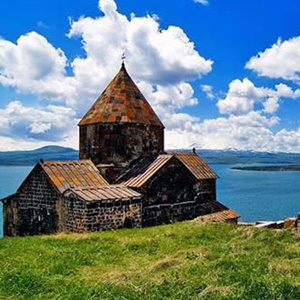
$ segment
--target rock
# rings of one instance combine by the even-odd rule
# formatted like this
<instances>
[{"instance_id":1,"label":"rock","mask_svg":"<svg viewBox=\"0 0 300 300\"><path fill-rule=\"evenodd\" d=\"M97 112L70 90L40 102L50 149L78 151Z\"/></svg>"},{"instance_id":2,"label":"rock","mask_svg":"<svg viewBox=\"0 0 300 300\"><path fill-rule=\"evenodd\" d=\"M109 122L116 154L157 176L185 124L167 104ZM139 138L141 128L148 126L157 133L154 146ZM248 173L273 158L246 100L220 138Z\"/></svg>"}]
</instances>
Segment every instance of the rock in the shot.
<instances>
[{"instance_id":1,"label":"rock","mask_svg":"<svg viewBox=\"0 0 300 300\"><path fill-rule=\"evenodd\" d=\"M294 228L296 227L296 218L288 218L284 220L284 228L291 228L289 229Z\"/></svg>"}]
</instances>

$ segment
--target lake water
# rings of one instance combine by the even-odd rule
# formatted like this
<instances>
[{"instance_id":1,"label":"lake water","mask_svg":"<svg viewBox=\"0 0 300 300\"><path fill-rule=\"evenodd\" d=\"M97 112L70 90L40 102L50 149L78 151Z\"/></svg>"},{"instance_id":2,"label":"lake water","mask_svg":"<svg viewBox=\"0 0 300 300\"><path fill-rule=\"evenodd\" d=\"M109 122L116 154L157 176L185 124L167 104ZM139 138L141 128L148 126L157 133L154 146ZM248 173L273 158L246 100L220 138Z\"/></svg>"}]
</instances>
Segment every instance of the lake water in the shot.
<instances>
[{"instance_id":1,"label":"lake water","mask_svg":"<svg viewBox=\"0 0 300 300\"><path fill-rule=\"evenodd\" d=\"M240 221L251 222L262 220L273 221L281 220L290 217L296 217L300 209L300 171L271 172L267 171L243 171L231 169L232 165L226 165L212 164L211 166L220 177L217 181L217 190L218 200L225 205L238 212L241 216Z\"/></svg>"},{"instance_id":2,"label":"lake water","mask_svg":"<svg viewBox=\"0 0 300 300\"><path fill-rule=\"evenodd\" d=\"M296 171L277 172L241 171L231 169L232 165L218 164L211 164L211 166L220 177L217 181L217 192L218 200L225 205L238 212L241 216L240 221L251 222L261 220L281 220L287 217L295 217L300 210L300 172ZM32 168L31 166L0 166L0 199L15 192ZM0 207L1 211L0 218L0 236L2 236L2 207Z\"/></svg>"},{"instance_id":3,"label":"lake water","mask_svg":"<svg viewBox=\"0 0 300 300\"><path fill-rule=\"evenodd\" d=\"M32 166L0 166L0 199L14 193L16 190L20 185L32 168ZM2 210L2 203L0 203L0 236L3 236L2 215L3 217Z\"/></svg>"}]
</instances>

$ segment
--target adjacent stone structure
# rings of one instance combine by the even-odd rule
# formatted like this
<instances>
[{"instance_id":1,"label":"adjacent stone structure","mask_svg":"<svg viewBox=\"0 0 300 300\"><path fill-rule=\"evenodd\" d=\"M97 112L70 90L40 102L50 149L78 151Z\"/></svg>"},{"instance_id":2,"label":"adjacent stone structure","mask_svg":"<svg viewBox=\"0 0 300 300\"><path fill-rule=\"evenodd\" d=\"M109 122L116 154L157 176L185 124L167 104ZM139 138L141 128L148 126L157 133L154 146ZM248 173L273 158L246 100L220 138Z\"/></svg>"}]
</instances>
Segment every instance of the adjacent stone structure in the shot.
<instances>
[{"instance_id":1,"label":"adjacent stone structure","mask_svg":"<svg viewBox=\"0 0 300 300\"><path fill-rule=\"evenodd\" d=\"M15 194L3 199L4 209L4 234L10 236L44 234L66 231L77 232L96 231L128 227L129 228L162 224L195 218L201 216L213 216L224 221L237 222L238 214L216 201L216 182L217 176L213 171L194 151L189 153L164 153L164 126L128 74L123 63L119 72L103 92L79 123L80 132L79 161L40 161L29 174Z\"/></svg>"},{"instance_id":2,"label":"adjacent stone structure","mask_svg":"<svg viewBox=\"0 0 300 300\"><path fill-rule=\"evenodd\" d=\"M163 154L146 158L142 160L117 180L117 182L133 189L143 194L143 226L155 225L190 219L194 218L200 215L214 212L215 207L209 206L209 210L202 204L213 203L216 201L216 182L217 176L196 153L171 153L169 154Z\"/></svg>"},{"instance_id":3,"label":"adjacent stone structure","mask_svg":"<svg viewBox=\"0 0 300 300\"><path fill-rule=\"evenodd\" d=\"M120 228L130 228L141 227L141 218L142 214L141 209L142 206L140 194L120 185L111 185L107 186L95 187L75 188L66 190L63 195L61 203L61 219L59 231L71 231L75 232L96 231Z\"/></svg>"},{"instance_id":4,"label":"adjacent stone structure","mask_svg":"<svg viewBox=\"0 0 300 300\"><path fill-rule=\"evenodd\" d=\"M124 227L141 227L141 195L138 193L122 185L109 185L106 181L99 173L97 169L90 160L79 160L77 161L40 161L33 169L15 194L7 198L3 199L4 209L4 234L9 236L14 235L30 235L52 233L63 231L81 232L112 229Z\"/></svg>"}]
</instances>

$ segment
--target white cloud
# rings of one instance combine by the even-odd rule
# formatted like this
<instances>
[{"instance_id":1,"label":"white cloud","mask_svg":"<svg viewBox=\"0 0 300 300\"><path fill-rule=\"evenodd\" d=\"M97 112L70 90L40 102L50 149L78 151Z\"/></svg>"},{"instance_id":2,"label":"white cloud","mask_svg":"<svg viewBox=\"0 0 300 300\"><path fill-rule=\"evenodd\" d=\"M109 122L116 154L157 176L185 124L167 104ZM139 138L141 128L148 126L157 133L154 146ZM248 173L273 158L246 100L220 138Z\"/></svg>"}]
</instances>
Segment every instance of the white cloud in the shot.
<instances>
[{"instance_id":1,"label":"white cloud","mask_svg":"<svg viewBox=\"0 0 300 300\"><path fill-rule=\"evenodd\" d=\"M34 32L22 36L14 43L0 38L0 84L14 87L23 93L30 93L46 99L34 107L29 107L17 101L13 101L0 110L0 136L2 149L30 149L49 144L57 144L78 147L77 115L81 117L117 72L121 62L121 54L125 51L127 69L166 126L166 148L183 148L196 147L216 149L230 148L263 150L268 151L299 151L300 137L300 129L290 131L283 129L276 132L275 127L280 127L280 119L275 115L282 104L287 98L296 99L300 97L300 89L295 90L283 83L277 84L274 88L258 87L247 78L233 80L230 84L226 95L215 103L224 117L206 120L182 111L186 106L196 106L198 102L190 80L198 79L212 70L212 61L201 56L194 44L180 27L172 26L161 29L157 15L137 17L133 13L130 19L118 12L116 2L112 0L99 0L99 8L104 15L95 18L85 17L70 22L69 38L77 37L81 39L84 54L69 62L63 50L53 46L46 38ZM288 40L288 52L281 42L250 60L247 65L261 75L272 73L274 77L297 80L299 64L291 65L281 63L291 58L291 48L296 53L295 41ZM208 85L202 85L201 89L210 99L214 98L213 88ZM61 105L67 106L49 105L53 99L62 101ZM69 65L74 74L66 75L66 69ZM204 4L208 1L197 1ZM293 55L297 62L297 55Z\"/></svg>"},{"instance_id":2,"label":"white cloud","mask_svg":"<svg viewBox=\"0 0 300 300\"><path fill-rule=\"evenodd\" d=\"M279 107L279 99L277 98L271 97L267 99L263 104L264 108L264 112L271 114L272 114L276 113Z\"/></svg>"},{"instance_id":3,"label":"white cloud","mask_svg":"<svg viewBox=\"0 0 300 300\"><path fill-rule=\"evenodd\" d=\"M0 110L0 116L1 120L0 127L0 133L1 139L6 136L6 139L12 139L16 141L22 141L26 140L40 144L44 144L46 142L54 144L58 143L62 144L71 143L73 147L74 145L73 139L77 144L77 136L78 136L75 116L75 112L71 109L66 107L50 105L45 108L33 107L27 107L17 100L9 103L6 107ZM1 150L5 149L8 145L1 143Z\"/></svg>"},{"instance_id":4,"label":"white cloud","mask_svg":"<svg viewBox=\"0 0 300 300\"><path fill-rule=\"evenodd\" d=\"M279 122L279 118L275 117L268 118L259 112L253 111L242 116L238 116L232 115L227 118L220 118L205 120L191 125L192 130L188 132L184 129L167 129L166 134L166 148L190 148L194 147L198 148L215 149L225 149L234 148L244 150L253 149L263 151L273 151L278 148L274 139L274 134L271 129L275 125Z\"/></svg>"},{"instance_id":5,"label":"white cloud","mask_svg":"<svg viewBox=\"0 0 300 300\"><path fill-rule=\"evenodd\" d=\"M246 114L253 110L255 103L261 103L264 108L264 112L272 114L276 113L279 107L279 102L280 98L290 98L295 99L300 97L300 89L293 90L287 85L281 83L276 85L274 89L267 88L263 87L257 87L248 79L246 78L242 80L237 79L232 81L229 86L229 91L224 99L219 99L217 103L220 113L227 114L237 115L241 115Z\"/></svg>"},{"instance_id":6,"label":"white cloud","mask_svg":"<svg viewBox=\"0 0 300 300\"><path fill-rule=\"evenodd\" d=\"M300 139L300 126L298 129L293 131L294 130L289 131L285 129L280 130L275 136L274 139L274 147L273 151L297 152L300 152L296 150L299 149Z\"/></svg>"},{"instance_id":7,"label":"white cloud","mask_svg":"<svg viewBox=\"0 0 300 300\"><path fill-rule=\"evenodd\" d=\"M287 80L291 80L299 83L300 77L299 78L300 68L300 36L298 36L282 42L280 38L279 40L269 48L259 53L255 56L250 59L246 64L246 68L250 69L256 72L261 76L266 76L272 78L282 78Z\"/></svg>"},{"instance_id":8,"label":"white cloud","mask_svg":"<svg viewBox=\"0 0 300 300\"><path fill-rule=\"evenodd\" d=\"M212 67L212 61L204 58L198 53L193 44L181 28L172 25L166 29L160 29L159 19L156 15L140 17L132 15L130 19L119 13L115 2L111 0L99 0L99 7L105 16L97 18L83 17L76 21L71 21L71 26L68 36L72 38L77 36L82 39L83 48L86 53L86 57L77 57L71 64L73 70L76 89L77 110L84 113L117 72L116 66L120 65L121 53L126 52L126 65L130 74L139 85L149 92L146 96L156 108L160 105L165 105L165 101L172 99L168 106L179 108L188 105L194 105L198 101L191 95L195 92L187 81L191 79L197 79L211 71ZM147 83L148 87L144 88Z\"/></svg>"},{"instance_id":9,"label":"white cloud","mask_svg":"<svg viewBox=\"0 0 300 300\"><path fill-rule=\"evenodd\" d=\"M120 66L120 58L123 51L126 53L129 72L138 83L147 93L147 97L154 107L168 124L178 123L178 116L184 116L184 114L174 116L179 109L188 105L197 105L192 86L186 81L196 79L210 72L212 67L212 61L201 56L182 29L175 26L171 26L165 29L161 29L157 15L140 17L132 15L130 19L118 12L116 3L112 0L99 0L99 9L103 12L103 16L95 18L83 17L76 21L70 20L69 38L77 36L81 39L85 55L81 57L76 57L70 64L62 49L53 46L46 38L33 31L20 37L15 43L2 39L0 41L0 83L15 88L23 93L31 93L45 100L38 103L47 107L33 108L26 107L18 102L13 102L0 111L4 121L0 127L0 135L16 138L24 137L38 141L57 141L63 132L63 128L67 128L71 119L67 119L61 127L53 121L56 117L51 110L54 106L47 105L50 99L60 101L68 106L66 114L70 116L70 112L75 115L82 116L91 104L102 91L118 70L115 66ZM66 75L66 69L69 64L74 74ZM62 116L58 112L58 119Z\"/></svg>"},{"instance_id":10,"label":"white cloud","mask_svg":"<svg viewBox=\"0 0 300 300\"><path fill-rule=\"evenodd\" d=\"M259 89L254 86L254 84L248 79L246 78L242 80L237 79L232 81L229 86L229 90L227 95L224 99L220 99L217 104L218 108L221 113L228 114L239 115L248 113L254 109L254 103L264 96L263 92Z\"/></svg>"},{"instance_id":11,"label":"white cloud","mask_svg":"<svg viewBox=\"0 0 300 300\"><path fill-rule=\"evenodd\" d=\"M158 110L161 108L164 112L166 109L173 112L183 107L196 105L198 102L194 95L194 91L191 85L183 82L173 86L163 86L159 85L155 86L148 84L144 82L141 82L138 84L144 96L148 99L152 106Z\"/></svg>"},{"instance_id":12,"label":"white cloud","mask_svg":"<svg viewBox=\"0 0 300 300\"><path fill-rule=\"evenodd\" d=\"M217 101L217 106L221 112L229 116L206 120L201 120L187 116L174 115L167 121L182 118L183 122L177 122L169 123L170 126L166 128L166 149L181 148L190 148L225 149L232 148L244 150L273 151L299 152L300 136L300 128L295 130L290 130L282 129L276 132L275 127L280 127L280 118L275 115L283 101L293 101L292 99L299 98L299 89L293 90L288 86L284 84L279 84L275 85L274 89L262 87L257 87L248 79L240 80L236 79L231 82L226 97ZM288 98L290 100L282 100Z\"/></svg>"},{"instance_id":13,"label":"white cloud","mask_svg":"<svg viewBox=\"0 0 300 300\"><path fill-rule=\"evenodd\" d=\"M208 5L209 4L208 0L194 0L195 3L199 3L203 5Z\"/></svg>"},{"instance_id":14,"label":"white cloud","mask_svg":"<svg viewBox=\"0 0 300 300\"><path fill-rule=\"evenodd\" d=\"M135 17L134 15L129 19L117 12L115 2L111 0L99 0L99 6L105 16L93 19L86 17L71 22L71 27L68 37L78 36L82 38L83 47L87 54L87 58L78 58L74 60L72 64L76 78L80 81L85 81L84 78L93 79L87 88L99 89L99 82L104 81L104 74L107 74L106 83L115 74L115 66L119 64L121 55L125 51L127 58L130 73L137 81L141 80L149 82L155 85L162 85L175 84L192 79L196 79L210 72L212 67L212 61L204 58L198 53L193 43L187 36L181 28L175 26L171 26L166 29L161 29L156 16Z\"/></svg>"},{"instance_id":15,"label":"white cloud","mask_svg":"<svg viewBox=\"0 0 300 300\"><path fill-rule=\"evenodd\" d=\"M36 133L36 134L40 133L44 133L51 129L51 123L47 123L39 121L37 122L33 122L33 123L29 125L30 131L32 133Z\"/></svg>"},{"instance_id":16,"label":"white cloud","mask_svg":"<svg viewBox=\"0 0 300 300\"><path fill-rule=\"evenodd\" d=\"M213 87L209 85L203 85L205 84L201 85L202 92L203 91L206 95L206 97L210 99L214 99L215 97L213 93Z\"/></svg>"},{"instance_id":17,"label":"white cloud","mask_svg":"<svg viewBox=\"0 0 300 300\"><path fill-rule=\"evenodd\" d=\"M16 44L0 38L0 84L14 87L22 92L35 94L43 97L61 99L67 99L73 94L72 85L72 80L66 76L65 71L67 64L67 59L61 49L56 49L42 36L35 32L20 36Z\"/></svg>"},{"instance_id":18,"label":"white cloud","mask_svg":"<svg viewBox=\"0 0 300 300\"><path fill-rule=\"evenodd\" d=\"M96 18L82 17L76 21L71 19L68 37L72 38L77 36L81 39L85 56L77 57L69 63L64 51L59 48L54 47L46 38L35 32L31 32L19 37L16 43L0 38L0 84L13 87L23 93L30 93L46 100L55 100L66 104L76 110L78 116L82 115L105 87L118 70L121 54L125 51L128 63L128 69L136 81L145 81L153 85L154 90L157 86L166 87L172 85L174 89L181 90L182 96L186 93L184 89L191 89L187 81L191 79L196 79L210 72L212 68L212 61L201 56L182 29L175 26L171 26L165 29L160 28L159 20L157 15L140 17L132 15L130 19L118 12L116 3L112 0L99 0L99 8L104 15ZM183 107L182 97L175 97L179 102L174 106ZM73 74L66 75L66 69L70 65ZM188 99L186 104L197 101Z\"/></svg>"},{"instance_id":19,"label":"white cloud","mask_svg":"<svg viewBox=\"0 0 300 300\"><path fill-rule=\"evenodd\" d=\"M116 3L112 0L100 0L98 4L99 9L105 14L108 15L114 15L116 13L117 7Z\"/></svg>"}]
</instances>

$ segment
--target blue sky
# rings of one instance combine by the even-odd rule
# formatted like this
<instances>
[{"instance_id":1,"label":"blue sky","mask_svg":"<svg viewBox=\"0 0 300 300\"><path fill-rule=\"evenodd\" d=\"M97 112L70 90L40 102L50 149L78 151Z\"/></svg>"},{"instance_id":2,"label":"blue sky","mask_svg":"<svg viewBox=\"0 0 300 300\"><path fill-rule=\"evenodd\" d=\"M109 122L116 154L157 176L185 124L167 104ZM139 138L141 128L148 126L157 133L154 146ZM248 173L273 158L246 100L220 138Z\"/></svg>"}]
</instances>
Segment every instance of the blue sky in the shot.
<instances>
[{"instance_id":1,"label":"blue sky","mask_svg":"<svg viewBox=\"0 0 300 300\"><path fill-rule=\"evenodd\" d=\"M229 0L225 1L217 0L138 1L128 0L54 0L50 1L30 0L2 0L0 7L0 150L30 149L52 144L78 148L78 132L77 123L120 68L122 52L126 53L126 68L165 125L165 148L187 148L226 149L230 148L246 150L300 152L300 21L300 1L256 0L247 1Z\"/></svg>"}]
</instances>

